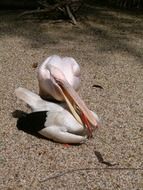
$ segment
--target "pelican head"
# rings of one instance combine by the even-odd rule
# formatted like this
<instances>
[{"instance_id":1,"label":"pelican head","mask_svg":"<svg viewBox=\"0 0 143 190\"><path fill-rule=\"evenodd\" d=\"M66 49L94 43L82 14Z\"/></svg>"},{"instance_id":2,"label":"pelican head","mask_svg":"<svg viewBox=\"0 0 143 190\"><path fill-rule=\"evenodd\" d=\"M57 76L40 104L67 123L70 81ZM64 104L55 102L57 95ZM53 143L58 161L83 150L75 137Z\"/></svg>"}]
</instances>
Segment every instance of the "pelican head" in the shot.
<instances>
[{"instance_id":1,"label":"pelican head","mask_svg":"<svg viewBox=\"0 0 143 190\"><path fill-rule=\"evenodd\" d=\"M39 88L39 92L40 96L44 99L49 99L49 96L51 99L51 97L59 101L64 101L64 97L63 96L60 92L58 88L58 85L54 79L54 77L61 80L66 81L70 84L73 89L77 91L79 89L80 79L80 68L78 64L73 58L69 57L62 57L55 55L49 57L39 66L37 74L38 74Z\"/></svg>"}]
</instances>

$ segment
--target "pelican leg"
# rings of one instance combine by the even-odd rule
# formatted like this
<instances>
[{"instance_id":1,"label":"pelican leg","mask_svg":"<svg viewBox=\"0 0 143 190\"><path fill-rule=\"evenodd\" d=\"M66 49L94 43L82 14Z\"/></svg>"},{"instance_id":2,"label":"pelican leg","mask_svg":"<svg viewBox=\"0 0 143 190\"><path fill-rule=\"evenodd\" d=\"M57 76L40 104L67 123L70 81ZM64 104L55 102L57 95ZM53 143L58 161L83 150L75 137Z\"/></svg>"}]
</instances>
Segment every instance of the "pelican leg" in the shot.
<instances>
[{"instance_id":1,"label":"pelican leg","mask_svg":"<svg viewBox=\"0 0 143 190\"><path fill-rule=\"evenodd\" d=\"M74 134L68 132L65 127L61 127L53 125L54 126L50 126L43 129L39 131L40 134L44 136L57 142L63 143L68 144L66 143L72 144L76 144L83 143L86 139L86 137L84 136L82 136Z\"/></svg>"}]
</instances>

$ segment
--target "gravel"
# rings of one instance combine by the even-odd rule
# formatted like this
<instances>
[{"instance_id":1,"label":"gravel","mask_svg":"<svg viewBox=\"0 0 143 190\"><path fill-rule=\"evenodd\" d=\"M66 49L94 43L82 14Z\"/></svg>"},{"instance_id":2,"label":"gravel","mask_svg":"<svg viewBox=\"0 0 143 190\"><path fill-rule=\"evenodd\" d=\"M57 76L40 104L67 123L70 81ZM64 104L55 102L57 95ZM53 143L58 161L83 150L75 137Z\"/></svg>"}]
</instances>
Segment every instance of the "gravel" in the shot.
<instances>
[{"instance_id":1,"label":"gravel","mask_svg":"<svg viewBox=\"0 0 143 190\"><path fill-rule=\"evenodd\" d=\"M64 21L55 22L33 18L23 19L18 19L19 12L13 12L9 11L0 13L0 88L0 116L1 120L0 133L0 189L5 190L62 190L66 189L99 190L143 190L143 141L142 137L143 129L143 30L143 15L137 14L132 14L106 8L98 7L91 11L85 18L80 20L76 26ZM22 102L16 99L13 91L20 86L38 93L38 85L36 75L36 70L32 65L41 63L46 57L53 54L57 54L63 56L73 56L81 66L81 85L79 93L91 109L97 112L102 122L102 127L96 130L92 139L87 140L86 143L79 146L69 146L69 147L19 131L16 126L17 120L12 117L12 112L18 109L23 111L30 112L29 108ZM104 163L98 158L96 151L100 153ZM113 166L106 165L106 162L113 164Z\"/></svg>"}]
</instances>

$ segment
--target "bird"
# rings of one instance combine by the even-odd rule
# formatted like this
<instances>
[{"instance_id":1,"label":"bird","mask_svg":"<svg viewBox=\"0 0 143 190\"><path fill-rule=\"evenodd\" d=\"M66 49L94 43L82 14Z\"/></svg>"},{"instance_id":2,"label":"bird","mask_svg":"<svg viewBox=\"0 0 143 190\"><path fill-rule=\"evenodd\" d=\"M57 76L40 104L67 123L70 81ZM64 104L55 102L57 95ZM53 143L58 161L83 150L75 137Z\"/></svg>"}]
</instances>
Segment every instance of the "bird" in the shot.
<instances>
[{"instance_id":1,"label":"bird","mask_svg":"<svg viewBox=\"0 0 143 190\"><path fill-rule=\"evenodd\" d=\"M79 89L80 83L80 69L79 65L74 58L70 57L61 57L57 55L52 55L47 58L38 68L37 72L37 76L39 84L39 94L42 99L48 100L49 96L58 101L64 101L72 114L80 124L84 124L90 132L90 134L92 130L92 126L96 128L99 124L99 123L93 113L92 113L78 94L77 91Z\"/></svg>"},{"instance_id":2,"label":"bird","mask_svg":"<svg viewBox=\"0 0 143 190\"><path fill-rule=\"evenodd\" d=\"M59 91L58 86L57 86L53 77L54 76L55 76L68 82L74 90L78 91L80 84L80 67L79 65L74 58L70 57L61 57L57 55L53 55L46 58L46 59L38 68L37 72L37 76L39 84L39 92L40 96L44 99L53 98L56 100L60 101L64 101L64 99L62 95Z\"/></svg>"},{"instance_id":3,"label":"bird","mask_svg":"<svg viewBox=\"0 0 143 190\"><path fill-rule=\"evenodd\" d=\"M80 144L85 142L88 136L87 135L88 132L86 127L82 124L77 121L70 111L60 104L54 103L43 99L37 94L27 89L20 87L15 90L15 94L18 98L22 100L27 104L28 104L32 111L31 113L23 114L23 115L19 120L18 125L19 123L19 129L23 129L27 126L28 130L34 131L34 130L45 137L52 140L56 142L67 144ZM96 113L92 112L97 121L99 119ZM32 121L34 121L34 125L30 126Z\"/></svg>"}]
</instances>

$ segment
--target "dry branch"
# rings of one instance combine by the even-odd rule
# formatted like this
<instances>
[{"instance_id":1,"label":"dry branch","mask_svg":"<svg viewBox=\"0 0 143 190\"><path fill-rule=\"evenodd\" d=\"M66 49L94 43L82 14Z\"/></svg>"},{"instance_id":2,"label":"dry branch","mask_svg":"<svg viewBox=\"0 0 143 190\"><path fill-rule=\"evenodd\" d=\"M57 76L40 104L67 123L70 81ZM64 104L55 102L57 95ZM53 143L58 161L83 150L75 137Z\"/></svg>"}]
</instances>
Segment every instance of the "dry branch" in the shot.
<instances>
[{"instance_id":1,"label":"dry branch","mask_svg":"<svg viewBox=\"0 0 143 190\"><path fill-rule=\"evenodd\" d=\"M73 13L75 11L70 7L75 6L77 6L77 10L76 8L77 11L79 6L80 8L82 4L82 0L70 0L72 1L68 0L70 1L66 0L62 0L64 1L61 1L57 3L56 3L53 5L49 5L48 2L44 2L40 1L40 5L41 5L45 8L41 9L33 10L23 12L20 16L23 16L33 14L45 13L49 13L55 11L59 11L59 10L66 15L72 20L73 24L76 24L77 23Z\"/></svg>"},{"instance_id":2,"label":"dry branch","mask_svg":"<svg viewBox=\"0 0 143 190\"><path fill-rule=\"evenodd\" d=\"M69 17L73 22L73 24L77 25L75 24L77 23L75 18L76 17L74 17L70 8L67 4L66 6L66 10Z\"/></svg>"},{"instance_id":3,"label":"dry branch","mask_svg":"<svg viewBox=\"0 0 143 190\"><path fill-rule=\"evenodd\" d=\"M124 167L104 167L106 168L92 167L94 168L86 167L88 168L83 168L73 169L65 171L62 172L62 171L54 175L51 175L46 177L42 179L38 179L38 181L42 183L43 182L54 179L61 177L67 174L76 173L74 172L89 171L95 170L100 171L108 171L106 170L115 171L143 171L143 168L136 168L130 167L132 168Z\"/></svg>"}]
</instances>

